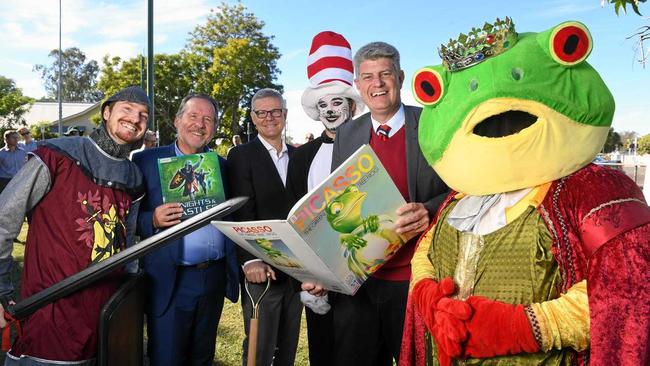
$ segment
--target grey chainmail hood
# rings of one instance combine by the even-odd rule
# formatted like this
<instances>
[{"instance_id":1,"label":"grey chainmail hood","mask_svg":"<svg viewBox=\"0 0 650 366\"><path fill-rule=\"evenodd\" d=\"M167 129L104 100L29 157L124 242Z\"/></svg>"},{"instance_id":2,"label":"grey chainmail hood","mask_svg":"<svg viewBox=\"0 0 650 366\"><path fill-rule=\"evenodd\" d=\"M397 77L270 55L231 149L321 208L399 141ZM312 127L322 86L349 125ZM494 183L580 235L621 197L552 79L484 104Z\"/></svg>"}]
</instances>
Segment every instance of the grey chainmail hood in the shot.
<instances>
[{"instance_id":1,"label":"grey chainmail hood","mask_svg":"<svg viewBox=\"0 0 650 366\"><path fill-rule=\"evenodd\" d=\"M122 159L128 159L131 151L139 149L142 145L144 140L144 136L139 140L129 144L122 145L118 144L111 138L106 129L105 123L102 123L98 128L93 131L90 137L104 152L114 157Z\"/></svg>"}]
</instances>

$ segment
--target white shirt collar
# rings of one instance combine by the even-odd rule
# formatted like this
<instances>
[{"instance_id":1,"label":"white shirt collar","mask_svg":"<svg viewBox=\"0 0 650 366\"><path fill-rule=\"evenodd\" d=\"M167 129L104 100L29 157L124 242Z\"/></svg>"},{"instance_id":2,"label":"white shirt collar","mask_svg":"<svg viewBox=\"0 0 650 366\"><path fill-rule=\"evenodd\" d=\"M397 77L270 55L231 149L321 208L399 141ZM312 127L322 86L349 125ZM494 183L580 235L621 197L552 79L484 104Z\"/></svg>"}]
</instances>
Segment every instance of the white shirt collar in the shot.
<instances>
[{"instance_id":1,"label":"white shirt collar","mask_svg":"<svg viewBox=\"0 0 650 366\"><path fill-rule=\"evenodd\" d=\"M405 114L404 105L400 103L400 108L385 124L391 128L388 137L392 137L396 133L404 126L405 122ZM378 128L381 124L373 118L371 113L371 120L373 127L373 132L376 133Z\"/></svg>"},{"instance_id":2,"label":"white shirt collar","mask_svg":"<svg viewBox=\"0 0 650 366\"><path fill-rule=\"evenodd\" d=\"M280 156L285 155L283 154L288 153L288 149L283 137L281 140L282 149L278 154L278 151L266 140L260 135L258 135L258 137L261 142L268 151L271 151L277 155Z\"/></svg>"}]
</instances>

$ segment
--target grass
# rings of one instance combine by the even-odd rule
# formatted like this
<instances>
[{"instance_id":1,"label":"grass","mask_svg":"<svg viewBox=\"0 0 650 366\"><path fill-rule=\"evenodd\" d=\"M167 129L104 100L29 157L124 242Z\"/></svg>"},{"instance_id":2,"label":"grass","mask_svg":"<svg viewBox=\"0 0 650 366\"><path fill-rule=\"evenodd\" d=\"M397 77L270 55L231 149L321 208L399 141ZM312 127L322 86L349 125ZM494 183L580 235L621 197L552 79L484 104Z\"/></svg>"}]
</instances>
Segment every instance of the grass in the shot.
<instances>
[{"instance_id":1,"label":"grass","mask_svg":"<svg viewBox=\"0 0 650 366\"><path fill-rule=\"evenodd\" d=\"M216 351L213 364L221 366L241 366L242 344L244 337L243 317L240 303L232 303L226 299L224 306L218 330ZM20 279L24 257L24 244L15 243L13 253L15 263L12 278L16 291L17 296L20 290ZM308 365L308 358L306 324L303 311L299 343L295 363L297 365ZM18 238L19 241L26 242L27 224L25 223ZM0 364L4 364L4 352L0 352Z\"/></svg>"},{"instance_id":2,"label":"grass","mask_svg":"<svg viewBox=\"0 0 650 366\"><path fill-rule=\"evenodd\" d=\"M216 354L214 359L217 365L221 365L236 366L241 365L242 342L244 337L243 318L242 311L240 303L233 304L226 300L218 329ZM309 365L308 359L307 340L305 317L303 312L299 342L296 356L295 365Z\"/></svg>"}]
</instances>

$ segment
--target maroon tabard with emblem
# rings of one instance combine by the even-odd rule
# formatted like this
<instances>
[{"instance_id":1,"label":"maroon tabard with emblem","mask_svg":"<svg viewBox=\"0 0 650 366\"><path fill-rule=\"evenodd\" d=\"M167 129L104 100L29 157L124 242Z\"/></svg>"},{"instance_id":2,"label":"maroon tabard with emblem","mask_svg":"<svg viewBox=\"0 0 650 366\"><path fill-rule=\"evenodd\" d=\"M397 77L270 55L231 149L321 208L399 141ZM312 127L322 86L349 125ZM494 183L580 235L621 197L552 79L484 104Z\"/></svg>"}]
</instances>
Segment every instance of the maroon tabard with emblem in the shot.
<instances>
[{"instance_id":1,"label":"maroon tabard with emblem","mask_svg":"<svg viewBox=\"0 0 650 366\"><path fill-rule=\"evenodd\" d=\"M112 255L125 247L126 219L132 198L126 192L96 185L73 160L47 147L42 147L34 152L48 167L51 179L51 189L30 214L28 240L26 246L21 295L26 298ZM117 288L122 275L121 270L74 294L41 308L26 320L24 326L24 335L18 339L12 348L11 354L16 355L24 354L44 359L73 361L95 358L97 350L97 335L98 321L101 308Z\"/></svg>"}]
</instances>

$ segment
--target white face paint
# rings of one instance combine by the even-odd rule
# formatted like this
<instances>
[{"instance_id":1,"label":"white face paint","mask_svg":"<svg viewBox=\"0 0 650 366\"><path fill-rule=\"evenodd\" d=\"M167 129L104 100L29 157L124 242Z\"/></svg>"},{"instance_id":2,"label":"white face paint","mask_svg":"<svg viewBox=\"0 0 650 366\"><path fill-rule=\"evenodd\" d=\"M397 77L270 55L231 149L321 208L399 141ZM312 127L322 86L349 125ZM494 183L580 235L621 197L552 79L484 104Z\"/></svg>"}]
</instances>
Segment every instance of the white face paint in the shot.
<instances>
[{"instance_id":1,"label":"white face paint","mask_svg":"<svg viewBox=\"0 0 650 366\"><path fill-rule=\"evenodd\" d=\"M333 132L343 123L349 119L350 113L348 100L344 97L336 95L326 95L318 100L317 105L319 112L319 119L324 125L327 130Z\"/></svg>"}]
</instances>

